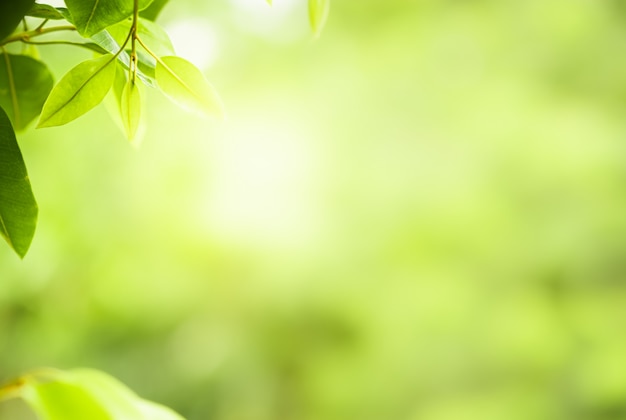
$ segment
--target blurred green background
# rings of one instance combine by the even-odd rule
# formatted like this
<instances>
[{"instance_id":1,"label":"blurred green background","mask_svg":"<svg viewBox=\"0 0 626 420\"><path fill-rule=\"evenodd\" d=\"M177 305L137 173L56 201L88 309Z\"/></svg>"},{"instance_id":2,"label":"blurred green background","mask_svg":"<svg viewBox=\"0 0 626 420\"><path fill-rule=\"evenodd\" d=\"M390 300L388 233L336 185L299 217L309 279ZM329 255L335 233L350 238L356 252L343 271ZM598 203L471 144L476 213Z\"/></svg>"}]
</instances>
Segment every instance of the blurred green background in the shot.
<instances>
[{"instance_id":1,"label":"blurred green background","mask_svg":"<svg viewBox=\"0 0 626 420\"><path fill-rule=\"evenodd\" d=\"M308 31L305 0L275 0L272 9L262 0L172 0L159 20L171 34L178 53L200 66L221 94L228 113L227 121L206 121L184 113L155 92L146 92L145 136L139 149L129 146L102 106L66 127L29 131L19 138L40 207L40 224L29 255L21 262L6 246L0 247L0 380L39 366L99 368L119 378L144 397L169 405L191 420L455 420L626 419L626 6L620 0L333 0L326 30L315 42ZM57 47L40 48L57 79L88 53ZM13 403L0 408L4 420L27 419Z\"/></svg>"}]
</instances>

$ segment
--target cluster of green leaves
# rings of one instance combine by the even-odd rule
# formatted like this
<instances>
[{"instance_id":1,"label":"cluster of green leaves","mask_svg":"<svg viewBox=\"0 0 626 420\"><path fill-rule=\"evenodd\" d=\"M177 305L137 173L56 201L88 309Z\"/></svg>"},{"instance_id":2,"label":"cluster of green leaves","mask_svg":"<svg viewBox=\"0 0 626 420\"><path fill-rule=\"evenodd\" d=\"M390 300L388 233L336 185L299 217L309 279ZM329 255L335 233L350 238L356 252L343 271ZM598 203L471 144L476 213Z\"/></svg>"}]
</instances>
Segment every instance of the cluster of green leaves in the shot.
<instances>
[{"instance_id":1,"label":"cluster of green leaves","mask_svg":"<svg viewBox=\"0 0 626 420\"><path fill-rule=\"evenodd\" d=\"M0 138L0 232L19 256L24 257L34 236L38 211L23 159L16 140L15 131L24 130L38 117L37 128L57 126L71 122L97 106L111 90L115 99L115 112L128 138L132 140L136 135L141 122L142 90L145 85L158 89L176 104L187 110L210 116L222 116L223 108L220 98L200 70L186 60L177 56L166 32L154 20L168 0L65 0L66 7L54 7L29 0L18 0L0 4ZM90 49L96 57L77 64L54 85L52 75L45 64L35 54L10 54L4 46L18 42L31 46L41 44L68 44ZM35 39L49 32L76 31L86 42L60 41L39 41ZM37 29L30 30L26 27L26 17L40 19ZM22 21L24 25L23 31L15 31Z\"/></svg>"},{"instance_id":2,"label":"cluster of green leaves","mask_svg":"<svg viewBox=\"0 0 626 420\"><path fill-rule=\"evenodd\" d=\"M20 398L43 420L185 420L181 416L168 408L150 401L141 398L128 388L114 378L99 371L88 369L77 369L65 371L48 369L24 375L0 389L0 399Z\"/></svg>"},{"instance_id":3,"label":"cluster of green leaves","mask_svg":"<svg viewBox=\"0 0 626 420\"><path fill-rule=\"evenodd\" d=\"M23 131L37 119L37 128L59 126L69 123L95 107L112 91L113 111L130 141L136 136L141 122L142 90L145 86L158 89L173 102L186 110L203 115L223 116L223 105L218 95L199 69L186 60L177 56L166 32L154 21L168 0L65 0L65 7L56 7L33 0L14 0L0 3L0 233L22 259L30 247L37 223L38 207L32 191L27 171L16 137L16 131ZM27 375L0 389L0 400L13 397L22 398L44 420L182 420L179 415L168 409L140 398L116 380L100 372L88 370L48 371ZM63 44L89 49L95 56L72 67L56 84L51 73L36 51L36 45ZM329 0L309 0L309 18L314 35L319 35L328 15ZM77 32L83 41L65 40L39 41L40 36L60 31ZM5 46L13 43L21 43L28 47L22 54L10 53ZM37 21L37 26L31 30L26 25Z\"/></svg>"},{"instance_id":4,"label":"cluster of green leaves","mask_svg":"<svg viewBox=\"0 0 626 420\"><path fill-rule=\"evenodd\" d=\"M63 125L81 116L102 102L109 91L113 90L116 104L113 108L127 137L131 140L136 136L141 120L143 85L159 89L172 101L186 110L205 115L223 116L223 106L219 96L197 68L183 58L177 56L166 32L154 21L168 0L65 0L66 7L56 7L31 0L15 0L0 4L0 149L0 233L22 259L28 250L35 231L38 209L29 181L25 165L16 140L15 131L25 130L38 116L37 128ZM55 86L51 74L44 62L40 61L37 54L10 54L4 46L16 41L33 47L39 44L67 44L92 50L96 57L76 65ZM330 0L308 0L309 20L316 37L326 22ZM58 41L33 41L36 37L57 31L77 31L86 42ZM32 31L26 27L26 17L41 19L41 23ZM15 33L21 22L25 23L23 31ZM64 22L51 26L47 24L56 21Z\"/></svg>"}]
</instances>

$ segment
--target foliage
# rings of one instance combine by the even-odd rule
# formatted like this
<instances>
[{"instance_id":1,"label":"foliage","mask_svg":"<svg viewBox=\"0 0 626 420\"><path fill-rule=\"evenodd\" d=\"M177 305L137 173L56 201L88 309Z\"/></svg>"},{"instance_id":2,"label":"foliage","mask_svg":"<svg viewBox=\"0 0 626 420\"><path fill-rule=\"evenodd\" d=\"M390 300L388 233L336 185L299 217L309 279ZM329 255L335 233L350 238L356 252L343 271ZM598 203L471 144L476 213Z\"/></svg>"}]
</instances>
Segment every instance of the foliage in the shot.
<instances>
[{"instance_id":1,"label":"foliage","mask_svg":"<svg viewBox=\"0 0 626 420\"><path fill-rule=\"evenodd\" d=\"M0 399L10 397L21 397L27 402L42 420L111 420L115 419L134 420L183 420L179 415L167 408L140 398L133 392L114 378L99 371L88 369L79 369L64 371L46 369L24 375L0 390Z\"/></svg>"},{"instance_id":2,"label":"foliage","mask_svg":"<svg viewBox=\"0 0 626 420\"><path fill-rule=\"evenodd\" d=\"M154 22L168 0L65 0L66 7L56 7L31 0L17 0L0 4L0 233L21 259L26 255L33 238L37 221L38 209L15 133L26 129L38 117L37 128L60 126L73 121L100 104L112 89L117 102L117 112L129 141L135 139L141 119L142 89L146 86L160 90L170 100L184 109L205 116L223 117L224 111L220 97L201 71L188 61L176 55L166 31ZM146 420L179 420L181 416L166 408L140 398L116 380L98 371L84 370L63 371L45 370L24 375L0 389L0 400L17 397L26 401L42 420L103 419ZM77 64L55 84L51 72L34 48L38 45L62 44L91 50L95 57ZM328 1L309 0L309 10L312 29L318 36L327 16ZM39 37L56 32L74 32L80 35L82 42L66 40L38 41ZM21 54L10 53L6 47L14 42L27 46ZM36 29L29 29L27 24L38 19Z\"/></svg>"},{"instance_id":3,"label":"foliage","mask_svg":"<svg viewBox=\"0 0 626 420\"><path fill-rule=\"evenodd\" d=\"M154 21L167 1L163 0L66 0L66 8L55 7L30 0L22 0L0 6L0 46L2 53L0 72L0 105L8 115L12 124L2 124L0 135L6 139L15 138L14 130L23 130L39 115L37 128L64 125L83 115L100 103L118 80L123 88L115 91L118 104L118 112L129 140L135 137L140 122L141 108L141 84L159 89L171 100L186 110L209 116L223 117L223 104L213 87L193 64L175 55L167 33ZM78 64L73 68L52 88L52 76L45 63L34 57L7 53L5 46L19 42L32 45L61 43L93 50L97 57ZM22 257L26 254L35 231L36 215L32 192L27 178L23 177L19 191L23 193L11 205L14 211L3 211L3 234L12 248ZM311 27L318 36L328 15L328 0L309 0L309 12ZM78 43L67 41L37 41L32 39L57 31L77 31L86 42ZM26 172L21 157L17 155L1 169L15 177ZM5 180L0 186L0 191L10 196L15 190L15 184ZM34 30L27 30L25 16L43 20ZM11 35L23 19L24 30ZM51 22L63 20L68 24L50 26ZM21 226L15 229L6 226ZM7 207L6 201L0 206Z\"/></svg>"}]
</instances>

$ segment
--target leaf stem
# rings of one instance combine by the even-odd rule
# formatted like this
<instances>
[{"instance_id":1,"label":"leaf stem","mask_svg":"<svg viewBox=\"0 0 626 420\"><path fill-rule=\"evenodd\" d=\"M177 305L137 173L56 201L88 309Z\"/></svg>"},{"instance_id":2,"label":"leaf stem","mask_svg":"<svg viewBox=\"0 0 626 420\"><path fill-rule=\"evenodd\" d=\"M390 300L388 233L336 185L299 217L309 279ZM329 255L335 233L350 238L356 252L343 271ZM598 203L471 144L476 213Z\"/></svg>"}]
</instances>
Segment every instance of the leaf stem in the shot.
<instances>
[{"instance_id":1,"label":"leaf stem","mask_svg":"<svg viewBox=\"0 0 626 420\"><path fill-rule=\"evenodd\" d=\"M142 41L140 37L137 36L136 39L139 43L146 51L150 55L158 62L164 66L167 67L159 57L152 51L148 48L146 44Z\"/></svg>"},{"instance_id":2,"label":"leaf stem","mask_svg":"<svg viewBox=\"0 0 626 420\"><path fill-rule=\"evenodd\" d=\"M39 24L35 30L36 32L40 32L42 31L44 26L49 22L49 19L45 19L41 22L40 26Z\"/></svg>"},{"instance_id":3,"label":"leaf stem","mask_svg":"<svg viewBox=\"0 0 626 420\"><path fill-rule=\"evenodd\" d=\"M75 26L71 25L53 26L54 27L43 28L41 24L37 29L33 30L27 31L22 32L9 37L0 42L0 47L13 42L22 42L38 36L54 32L61 31L72 31L77 30Z\"/></svg>"},{"instance_id":4,"label":"leaf stem","mask_svg":"<svg viewBox=\"0 0 626 420\"><path fill-rule=\"evenodd\" d=\"M139 20L139 0L134 0L133 13L133 19L131 28L130 32L131 36L131 51L130 56L129 77L129 81L130 79L134 85L137 76L138 62L136 48L136 43L138 36L137 36Z\"/></svg>"},{"instance_id":5,"label":"leaf stem","mask_svg":"<svg viewBox=\"0 0 626 420\"><path fill-rule=\"evenodd\" d=\"M23 40L22 42L27 44L36 45L68 45L73 46L80 47L94 51L96 50L96 47L98 47L98 51L103 54L109 53L106 50L100 47L93 43L84 43L68 41L61 41L63 40L55 41L37 41Z\"/></svg>"}]
</instances>

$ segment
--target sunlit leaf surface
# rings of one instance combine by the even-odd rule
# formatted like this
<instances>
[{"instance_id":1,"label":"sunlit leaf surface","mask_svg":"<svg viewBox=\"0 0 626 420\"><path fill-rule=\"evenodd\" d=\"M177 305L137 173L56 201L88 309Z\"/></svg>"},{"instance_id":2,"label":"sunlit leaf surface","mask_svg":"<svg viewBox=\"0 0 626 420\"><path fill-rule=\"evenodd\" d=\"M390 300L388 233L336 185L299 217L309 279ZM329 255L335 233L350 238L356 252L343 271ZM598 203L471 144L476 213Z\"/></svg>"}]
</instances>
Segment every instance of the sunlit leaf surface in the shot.
<instances>
[{"instance_id":1,"label":"sunlit leaf surface","mask_svg":"<svg viewBox=\"0 0 626 420\"><path fill-rule=\"evenodd\" d=\"M122 92L120 100L120 110L126 134L129 140L134 139L136 133L139 125L140 120L141 104L139 88L138 88L137 83L129 79Z\"/></svg>"},{"instance_id":2,"label":"sunlit leaf surface","mask_svg":"<svg viewBox=\"0 0 626 420\"><path fill-rule=\"evenodd\" d=\"M194 65L182 58L174 56L166 56L160 58L157 63L156 72L156 78L159 88L176 104L187 110L210 116L223 116L223 106L221 100L214 89L209 83L201 72Z\"/></svg>"},{"instance_id":3,"label":"sunlit leaf surface","mask_svg":"<svg viewBox=\"0 0 626 420\"><path fill-rule=\"evenodd\" d=\"M83 62L72 69L55 85L46 102L39 120L38 127L46 127L63 125L79 117L100 103L112 86L115 77L116 63L112 55L107 54L97 58Z\"/></svg>"}]
</instances>

